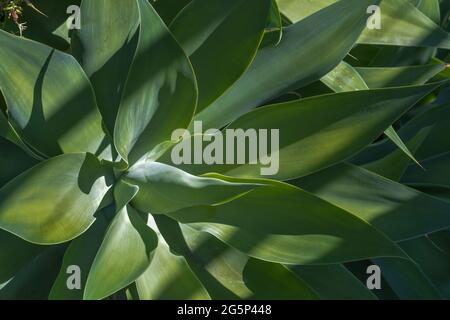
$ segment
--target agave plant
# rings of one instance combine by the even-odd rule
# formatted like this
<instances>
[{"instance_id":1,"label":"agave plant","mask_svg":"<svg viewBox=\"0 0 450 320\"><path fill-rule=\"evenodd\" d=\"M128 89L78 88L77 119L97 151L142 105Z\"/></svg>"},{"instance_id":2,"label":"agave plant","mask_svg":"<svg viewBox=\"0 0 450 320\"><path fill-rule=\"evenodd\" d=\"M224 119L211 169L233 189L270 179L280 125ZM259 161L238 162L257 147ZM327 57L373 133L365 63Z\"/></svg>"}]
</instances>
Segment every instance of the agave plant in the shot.
<instances>
[{"instance_id":1,"label":"agave plant","mask_svg":"<svg viewBox=\"0 0 450 320\"><path fill-rule=\"evenodd\" d=\"M11 29L0 30L0 153L0 299L446 299L450 298L450 102L449 87L450 37L448 31L450 8L448 1L380 0L84 0L34 0L35 5L49 18L24 9L24 21L30 22L22 37L11 34ZM171 155L178 146L195 144L196 136L173 138L174 129L192 130L197 122L216 133L232 129L279 130L279 147L271 152L279 158L279 169L269 176L261 174L262 163L177 163ZM80 5L81 29L68 30L66 8L75 3ZM381 283L371 283L371 265L381 270ZM206 133L202 138L215 139Z\"/></svg>"}]
</instances>

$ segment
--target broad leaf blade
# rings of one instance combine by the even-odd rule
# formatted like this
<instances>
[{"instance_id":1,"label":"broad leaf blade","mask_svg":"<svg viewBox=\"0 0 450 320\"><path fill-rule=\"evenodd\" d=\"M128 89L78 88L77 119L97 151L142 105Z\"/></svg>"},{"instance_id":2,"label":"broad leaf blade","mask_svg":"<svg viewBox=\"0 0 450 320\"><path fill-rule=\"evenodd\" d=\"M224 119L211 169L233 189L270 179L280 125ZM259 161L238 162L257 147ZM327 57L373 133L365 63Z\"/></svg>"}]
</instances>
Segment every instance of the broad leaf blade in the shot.
<instances>
[{"instance_id":1,"label":"broad leaf blade","mask_svg":"<svg viewBox=\"0 0 450 320\"><path fill-rule=\"evenodd\" d=\"M91 85L84 72L73 57L36 42L15 37L0 30L0 40L2 44L0 51L0 86L7 104L10 121L26 142L44 154L51 156L72 152L88 152L99 155L107 148L108 140L102 128L101 118L97 108Z\"/></svg>"},{"instance_id":2,"label":"broad leaf blade","mask_svg":"<svg viewBox=\"0 0 450 320\"><path fill-rule=\"evenodd\" d=\"M283 38L279 45L275 47L265 47L260 50L250 68L234 85L209 107L197 115L196 119L203 121L206 128L221 128L239 116L266 101L292 89L296 89L318 80L334 68L345 56L354 44L365 25L365 17L364 13L368 5L375 1L358 0L340 1L340 2L297 24L285 28ZM320 60L316 59L318 52L322 51L325 45L328 49L326 54Z\"/></svg>"},{"instance_id":3,"label":"broad leaf blade","mask_svg":"<svg viewBox=\"0 0 450 320\"><path fill-rule=\"evenodd\" d=\"M72 44L74 54L91 80L95 92L98 105L109 132L112 136L123 91L132 60L134 56L138 34L139 20L139 14L136 0L84 0L81 7L81 29L75 32Z\"/></svg>"},{"instance_id":4,"label":"broad leaf blade","mask_svg":"<svg viewBox=\"0 0 450 320\"><path fill-rule=\"evenodd\" d=\"M89 271L91 267L102 241L108 226L108 221L104 216L100 216L88 230L79 237L73 240L65 252L60 271L54 283L50 292L49 299L54 300L82 300ZM80 281L81 289L69 289L68 283L70 275L67 271L69 266L76 266L80 268ZM102 211L101 214L105 215L106 212Z\"/></svg>"},{"instance_id":5,"label":"broad leaf blade","mask_svg":"<svg viewBox=\"0 0 450 320\"><path fill-rule=\"evenodd\" d=\"M132 200L132 204L141 211L157 214L172 212L186 207L190 207L198 205L212 205L228 201L245 193L260 185L252 183L232 183L215 178L197 177L189 174L181 170L161 163L153 162L148 162L133 167L121 180L130 184L137 185L140 189L136 197Z\"/></svg>"},{"instance_id":6,"label":"broad leaf blade","mask_svg":"<svg viewBox=\"0 0 450 320\"><path fill-rule=\"evenodd\" d=\"M305 300L318 300L319 298L318 294L306 283L294 273L286 267L280 264L272 263L255 259L250 259L245 268L243 273L246 284L253 293L252 299L263 300L292 300L296 299Z\"/></svg>"},{"instance_id":7,"label":"broad leaf blade","mask_svg":"<svg viewBox=\"0 0 450 320\"><path fill-rule=\"evenodd\" d=\"M194 115L197 98L197 89L195 77L190 63L185 54L152 6L145 0L136 0L139 8L140 20L139 38L135 55L125 87L116 122L114 134L115 145L122 158L130 164L134 163L159 144L170 139L171 134L174 129L187 127Z\"/></svg>"},{"instance_id":8,"label":"broad leaf blade","mask_svg":"<svg viewBox=\"0 0 450 320\"><path fill-rule=\"evenodd\" d=\"M227 90L245 71L253 60L263 35L270 7L270 0L194 0L186 6L171 24L170 28L174 35L190 58L193 65L198 82L199 92L199 98L197 108L198 113L208 106ZM229 50L232 44L233 49Z\"/></svg>"},{"instance_id":9,"label":"broad leaf blade","mask_svg":"<svg viewBox=\"0 0 450 320\"><path fill-rule=\"evenodd\" d=\"M91 300L97 300L105 298L132 283L147 269L150 264L156 248L158 244L158 239L156 233L150 228L146 224L135 210L127 205L117 212L116 216L110 225L99 250L95 258L89 273L84 294L84 299Z\"/></svg>"},{"instance_id":10,"label":"broad leaf blade","mask_svg":"<svg viewBox=\"0 0 450 320\"><path fill-rule=\"evenodd\" d=\"M287 103L263 107L246 114L229 125L226 129L259 130L257 129L279 130L279 148L265 158L260 156L258 164L252 164L247 160L247 164L241 165L184 165L184 169L197 173L214 172L223 173L227 175L248 178L261 176L265 167L261 162L270 160L270 178L281 180L291 179L309 174L345 160L363 149L377 138L419 100L442 84L438 84L387 89L350 92L314 97ZM278 140L272 136L270 132L268 140L274 146Z\"/></svg>"},{"instance_id":11,"label":"broad leaf blade","mask_svg":"<svg viewBox=\"0 0 450 320\"><path fill-rule=\"evenodd\" d=\"M256 189L242 197L227 203L212 207L203 206L184 209L167 215L174 219L202 231L209 232L231 246L253 257L267 261L292 264L321 264L334 263L362 259L369 256L402 256L396 246L370 225L347 212L301 190L290 186L271 186Z\"/></svg>"},{"instance_id":12,"label":"broad leaf blade","mask_svg":"<svg viewBox=\"0 0 450 320\"><path fill-rule=\"evenodd\" d=\"M361 168L348 164L340 164L304 178L291 182L310 192L354 214L375 226L393 240L398 241L421 236L428 233L450 227L450 210L449 203L438 199L377 175Z\"/></svg>"},{"instance_id":13,"label":"broad leaf blade","mask_svg":"<svg viewBox=\"0 0 450 320\"><path fill-rule=\"evenodd\" d=\"M104 168L96 158L88 154L69 154L56 157L46 161L36 166L17 177L0 189L0 228L13 233L28 241L41 244L55 244L71 240L84 232L95 220L94 215L108 191L111 177L109 171Z\"/></svg>"}]
</instances>

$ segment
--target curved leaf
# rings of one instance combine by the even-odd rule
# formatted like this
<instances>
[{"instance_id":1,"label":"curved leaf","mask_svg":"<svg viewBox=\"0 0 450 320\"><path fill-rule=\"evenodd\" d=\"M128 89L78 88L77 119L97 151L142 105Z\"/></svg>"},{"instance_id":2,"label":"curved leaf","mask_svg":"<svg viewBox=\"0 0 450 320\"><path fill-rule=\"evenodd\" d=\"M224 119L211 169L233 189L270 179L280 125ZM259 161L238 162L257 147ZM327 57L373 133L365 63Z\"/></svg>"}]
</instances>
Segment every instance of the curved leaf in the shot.
<instances>
[{"instance_id":1,"label":"curved leaf","mask_svg":"<svg viewBox=\"0 0 450 320\"><path fill-rule=\"evenodd\" d=\"M173 254L161 234L158 231L159 243L154 255L152 262L149 267L136 281L136 285L137 291L141 300L155 300L159 299L166 300L209 300L210 296L192 270L184 257ZM153 222L151 225L154 230L157 230L157 225Z\"/></svg>"},{"instance_id":2,"label":"curved leaf","mask_svg":"<svg viewBox=\"0 0 450 320\"><path fill-rule=\"evenodd\" d=\"M67 22L69 15L67 12L67 8L72 5L80 5L81 0L60 0L56 1L52 0L33 0L34 8L28 5L27 6L24 0L23 9L23 16L20 17L20 21L27 24L27 28L23 33L24 37L43 43L59 50L66 51L70 50L70 32L67 26ZM11 24L11 27L7 29L7 30L17 34L18 32L16 24ZM36 12L37 8L40 12Z\"/></svg>"},{"instance_id":3,"label":"curved leaf","mask_svg":"<svg viewBox=\"0 0 450 320\"><path fill-rule=\"evenodd\" d=\"M117 212L116 216L109 226L99 250L96 255L89 273L84 294L84 299L91 300L97 300L105 298L132 283L141 276L149 266L153 258L154 252L158 245L158 238L155 232L150 228L146 224L135 210L131 206L126 205Z\"/></svg>"},{"instance_id":4,"label":"curved leaf","mask_svg":"<svg viewBox=\"0 0 450 320\"><path fill-rule=\"evenodd\" d=\"M209 107L197 115L196 120L202 120L205 128L221 128L242 114L266 101L292 89L296 89L318 80L334 68L345 56L354 44L365 25L366 21L364 13L368 5L375 2L368 0L350 0L339 2L329 7L297 24L285 28L283 38L279 45L275 47L264 47L258 53L253 63L247 71L234 85ZM327 47L327 53L320 60L316 59L317 53L323 51L323 47Z\"/></svg>"},{"instance_id":5,"label":"curved leaf","mask_svg":"<svg viewBox=\"0 0 450 320\"><path fill-rule=\"evenodd\" d=\"M389 258L385 258L381 259L377 259L373 260L373 263L379 266L382 272L383 276L389 284L389 285L398 297L405 300L441 300L442 296L437 289L425 275L421 269L412 260Z\"/></svg>"},{"instance_id":6,"label":"curved leaf","mask_svg":"<svg viewBox=\"0 0 450 320\"><path fill-rule=\"evenodd\" d=\"M201 111L221 95L245 72L255 55L262 38L268 17L271 0L193 0L180 13L171 24L170 28L176 38L189 57L193 65L198 82L199 94L197 112ZM232 44L233 49L229 50Z\"/></svg>"},{"instance_id":7,"label":"curved leaf","mask_svg":"<svg viewBox=\"0 0 450 320\"><path fill-rule=\"evenodd\" d=\"M266 261L293 264L316 264L339 263L345 261L356 260L372 256L403 256L396 246L370 225L345 211L299 189L287 185L283 187L277 186L270 186L258 188L235 200L224 204L211 207L203 206L189 208L167 214L174 219L202 231L209 232L231 246L253 257Z\"/></svg>"},{"instance_id":8,"label":"curved leaf","mask_svg":"<svg viewBox=\"0 0 450 320\"><path fill-rule=\"evenodd\" d=\"M191 120L195 111L197 96L197 87L191 64L185 54L151 5L145 0L136 0L139 8L140 20L139 38L135 55L124 90L115 126L114 137L115 145L122 158L130 164L134 163L159 144L170 139L171 134L174 129L187 127Z\"/></svg>"},{"instance_id":9,"label":"curved leaf","mask_svg":"<svg viewBox=\"0 0 450 320\"><path fill-rule=\"evenodd\" d=\"M296 101L259 108L239 118L227 127L227 129L256 129L279 130L279 148L271 156L273 161L279 156L279 171L270 177L274 179L283 180L304 176L342 161L350 157L368 145L379 136L393 123L419 100L428 93L437 88L440 84L386 89L349 92L314 97ZM181 168L194 173L216 172L239 177L259 177L264 166L260 164L228 165L185 165Z\"/></svg>"},{"instance_id":10,"label":"curved leaf","mask_svg":"<svg viewBox=\"0 0 450 320\"><path fill-rule=\"evenodd\" d=\"M88 76L90 77L100 111L110 134L112 135L122 95L126 80L136 48L136 44L138 35L139 15L137 4L135 0L83 0L81 7L81 29L75 32L72 42L72 50Z\"/></svg>"},{"instance_id":11,"label":"curved leaf","mask_svg":"<svg viewBox=\"0 0 450 320\"><path fill-rule=\"evenodd\" d=\"M282 265L263 261L255 259L250 259L244 270L244 276L246 284L253 293L252 299L263 300L292 300L296 299L307 300L314 300L319 299L318 294L311 288L304 281L298 277L286 267Z\"/></svg>"},{"instance_id":12,"label":"curved leaf","mask_svg":"<svg viewBox=\"0 0 450 320\"><path fill-rule=\"evenodd\" d=\"M365 81L358 72L357 70L350 65L342 61L338 66L320 80L329 87L335 92L357 91L360 90L368 90L369 88ZM386 135L409 157L414 161L417 162L417 161L401 139L397 134L394 128L391 125L385 132Z\"/></svg>"},{"instance_id":13,"label":"curved leaf","mask_svg":"<svg viewBox=\"0 0 450 320\"><path fill-rule=\"evenodd\" d=\"M47 300L52 284L58 273L65 248L65 246L54 246L49 248L20 270L8 284L0 290L0 300ZM34 286L29 286L31 282Z\"/></svg>"},{"instance_id":14,"label":"curved leaf","mask_svg":"<svg viewBox=\"0 0 450 320\"><path fill-rule=\"evenodd\" d=\"M191 2L191 0L157 0L151 2L153 7L154 7L158 14L163 20L168 26L172 21L180 12L183 8Z\"/></svg>"},{"instance_id":15,"label":"curved leaf","mask_svg":"<svg viewBox=\"0 0 450 320\"><path fill-rule=\"evenodd\" d=\"M380 4L381 16L381 30L366 28L358 40L358 43L389 45L422 47L438 47L450 49L450 35L441 28L426 15L407 0L382 0ZM311 15L328 9L333 3L346 1L328 0L319 0L315 1L305 0L277 0L281 10L292 22L303 21L307 17ZM376 5L376 3L366 4L366 9L371 5ZM365 15L366 20L370 15Z\"/></svg>"},{"instance_id":16,"label":"curved leaf","mask_svg":"<svg viewBox=\"0 0 450 320\"><path fill-rule=\"evenodd\" d=\"M425 65L403 67L381 68L356 68L356 70L362 77L370 88L379 88L423 84L446 68L444 64L431 64Z\"/></svg>"},{"instance_id":17,"label":"curved leaf","mask_svg":"<svg viewBox=\"0 0 450 320\"><path fill-rule=\"evenodd\" d=\"M0 113L0 137L2 137L8 140L18 146L23 150L31 157L37 160L42 160L42 157L37 155L24 143L17 133L9 122L5 115L1 112Z\"/></svg>"},{"instance_id":18,"label":"curved leaf","mask_svg":"<svg viewBox=\"0 0 450 320\"><path fill-rule=\"evenodd\" d=\"M69 154L56 157L41 163L17 177L0 189L0 228L13 233L30 242L41 244L53 244L68 241L83 233L95 220L94 215L108 191L111 177L109 172L104 168L96 158L88 154Z\"/></svg>"},{"instance_id":19,"label":"curved leaf","mask_svg":"<svg viewBox=\"0 0 450 320\"><path fill-rule=\"evenodd\" d=\"M197 231L185 225L181 225L167 216L161 215L156 215L155 220L164 238L167 242L172 252L183 256L212 299L230 300L243 299L248 298L251 294L244 282L242 274L244 267L248 260L248 256L228 246L213 236L207 233Z\"/></svg>"},{"instance_id":20,"label":"curved leaf","mask_svg":"<svg viewBox=\"0 0 450 320\"><path fill-rule=\"evenodd\" d=\"M381 29L374 29L372 30L366 29L358 40L359 43L403 46L424 47L435 47L439 48L450 49L450 35L417 8L406 0L383 0L380 5L382 17L382 24Z\"/></svg>"},{"instance_id":21,"label":"curved leaf","mask_svg":"<svg viewBox=\"0 0 450 320\"><path fill-rule=\"evenodd\" d=\"M434 237L431 235L429 236L415 239L400 243L400 245L405 252L418 264L420 268L440 292L445 299L450 299L450 252L445 250L445 248L440 248L437 244L433 242Z\"/></svg>"},{"instance_id":22,"label":"curved leaf","mask_svg":"<svg viewBox=\"0 0 450 320\"><path fill-rule=\"evenodd\" d=\"M422 185L430 185L435 186L450 187L450 152L431 158L422 162L422 164L425 170L411 166L407 169L402 179L402 182L407 183L411 185L417 184Z\"/></svg>"},{"instance_id":23,"label":"curved leaf","mask_svg":"<svg viewBox=\"0 0 450 320\"><path fill-rule=\"evenodd\" d=\"M72 56L62 53L44 45L28 40L18 38L0 30L0 40L2 44L0 51L0 86L6 101L10 120L12 124L18 131L23 139L39 151L50 156L73 152L88 152L99 155L104 151L108 140L103 131L100 115L97 108L94 95L89 81L81 68Z\"/></svg>"},{"instance_id":24,"label":"curved leaf","mask_svg":"<svg viewBox=\"0 0 450 320\"><path fill-rule=\"evenodd\" d=\"M429 134L425 138L423 142L415 153L416 159L423 160L450 151L450 141L446 136L447 129L450 124L450 104L446 103L441 105L423 107L421 111L418 115L406 123L399 131L399 135L403 140L408 141L412 139L422 130L429 130ZM380 159L390 154L395 150L395 146L389 141L384 140L373 144L365 149L353 158L352 162L359 165L366 164L375 160Z\"/></svg>"},{"instance_id":25,"label":"curved leaf","mask_svg":"<svg viewBox=\"0 0 450 320\"><path fill-rule=\"evenodd\" d=\"M338 264L332 264L334 265L312 266L289 266L290 270L293 272L312 288L316 291L320 299L331 300L375 300L376 296L361 282L342 265Z\"/></svg>"},{"instance_id":26,"label":"curved leaf","mask_svg":"<svg viewBox=\"0 0 450 320\"><path fill-rule=\"evenodd\" d=\"M417 237L428 233L450 227L450 204L400 184L377 175L361 168L348 164L340 164L304 178L291 182L297 185L369 222L384 233L390 238L396 241Z\"/></svg>"},{"instance_id":27,"label":"curved leaf","mask_svg":"<svg viewBox=\"0 0 450 320\"><path fill-rule=\"evenodd\" d=\"M257 184L245 183L233 183L213 178L197 177L189 174L181 170L161 163L153 162L148 162L133 167L126 175L122 177L122 181L139 186L140 190L132 201L133 206L142 211L154 214L160 214L175 211L187 207L199 205L211 205L224 202L239 196L253 189L258 186Z\"/></svg>"},{"instance_id":28,"label":"curved leaf","mask_svg":"<svg viewBox=\"0 0 450 320\"><path fill-rule=\"evenodd\" d=\"M45 247L32 244L10 233L0 229L0 283L4 283L12 278L18 273L20 269L33 260L37 256L44 251Z\"/></svg>"},{"instance_id":29,"label":"curved leaf","mask_svg":"<svg viewBox=\"0 0 450 320\"><path fill-rule=\"evenodd\" d=\"M49 299L54 300L82 300L86 284L87 278L93 262L102 242L103 238L108 226L108 219L104 217L106 212L103 211L93 225L83 234L71 242L65 253L59 273L53 285L49 295ZM67 273L69 266L78 266L80 269L80 283L81 287L80 289L70 290L67 284L70 274Z\"/></svg>"},{"instance_id":30,"label":"curved leaf","mask_svg":"<svg viewBox=\"0 0 450 320\"><path fill-rule=\"evenodd\" d=\"M383 176L387 178L399 182L410 162L411 156L406 155L405 151L396 149L395 151L381 158L368 163L363 165L362 167L368 170ZM420 147L430 132L430 128L424 128L418 132L416 136L410 140L407 144L406 150L411 149L414 153ZM416 165L420 166L419 164Z\"/></svg>"},{"instance_id":31,"label":"curved leaf","mask_svg":"<svg viewBox=\"0 0 450 320\"><path fill-rule=\"evenodd\" d=\"M364 80L358 72L352 66L345 62L341 62L339 65L322 78L321 81L336 93L341 92L353 91L364 90L368 90L369 88Z\"/></svg>"},{"instance_id":32,"label":"curved leaf","mask_svg":"<svg viewBox=\"0 0 450 320\"><path fill-rule=\"evenodd\" d=\"M25 171L38 163L38 161L32 158L16 145L11 142L0 137L0 148L1 152L0 163L0 187L2 187L9 181Z\"/></svg>"}]
</instances>

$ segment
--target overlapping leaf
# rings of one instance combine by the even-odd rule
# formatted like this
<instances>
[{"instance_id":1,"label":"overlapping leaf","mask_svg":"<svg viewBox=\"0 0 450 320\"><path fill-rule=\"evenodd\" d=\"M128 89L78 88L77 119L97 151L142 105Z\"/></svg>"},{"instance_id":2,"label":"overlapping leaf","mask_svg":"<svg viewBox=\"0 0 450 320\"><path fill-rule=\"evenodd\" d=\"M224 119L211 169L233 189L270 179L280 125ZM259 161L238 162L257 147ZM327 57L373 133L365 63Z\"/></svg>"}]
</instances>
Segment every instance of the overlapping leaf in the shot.
<instances>
[{"instance_id":1,"label":"overlapping leaf","mask_svg":"<svg viewBox=\"0 0 450 320\"><path fill-rule=\"evenodd\" d=\"M292 26L285 28L282 41L275 47L271 46L265 47L260 50L250 68L234 85L209 107L197 115L197 119L203 121L206 128L221 128L250 109L286 91L307 85L319 79L333 69L345 56L354 44L364 27L366 20L365 12L368 5L375 1L357 0L349 0L339 2ZM323 52L324 47L328 48L325 54L319 59L315 59L318 52Z\"/></svg>"},{"instance_id":2,"label":"overlapping leaf","mask_svg":"<svg viewBox=\"0 0 450 320\"><path fill-rule=\"evenodd\" d=\"M170 139L173 129L187 127L191 120L195 111L197 96L197 86L191 64L185 54L161 19L151 5L145 0L137 0L140 19L139 37L135 54L126 83L118 113L114 134L115 145L122 158L129 163L133 164L157 145Z\"/></svg>"},{"instance_id":3,"label":"overlapping leaf","mask_svg":"<svg viewBox=\"0 0 450 320\"><path fill-rule=\"evenodd\" d=\"M204 206L189 208L168 214L173 219L212 234L233 247L253 257L274 262L294 264L315 264L334 263L360 259L372 256L403 256L396 246L370 225L347 212L301 190L290 186L269 186L256 189L233 201L213 207Z\"/></svg>"},{"instance_id":4,"label":"overlapping leaf","mask_svg":"<svg viewBox=\"0 0 450 320\"><path fill-rule=\"evenodd\" d=\"M18 38L0 30L0 40L2 44L0 51L0 87L5 98L8 109L10 121L28 143L46 155L53 156L63 153L78 152L88 152L99 155L105 151L108 143L108 139L103 132L100 115L97 108L92 88L84 72L73 57L36 42Z\"/></svg>"},{"instance_id":5,"label":"overlapping leaf","mask_svg":"<svg viewBox=\"0 0 450 320\"><path fill-rule=\"evenodd\" d=\"M89 154L68 154L53 158L41 163L12 180L0 189L0 228L15 234L28 241L41 244L55 244L71 240L85 231L95 220L94 216L110 187L111 179L110 172L102 166L96 158Z\"/></svg>"},{"instance_id":6,"label":"overlapping leaf","mask_svg":"<svg viewBox=\"0 0 450 320\"><path fill-rule=\"evenodd\" d=\"M208 106L226 91L244 72L252 61L255 55L262 38L269 12L270 0L194 0L181 12L171 24L170 28L177 40L189 56L194 68L199 88L199 98L196 112L200 112ZM233 49L229 50L231 45Z\"/></svg>"}]
</instances>

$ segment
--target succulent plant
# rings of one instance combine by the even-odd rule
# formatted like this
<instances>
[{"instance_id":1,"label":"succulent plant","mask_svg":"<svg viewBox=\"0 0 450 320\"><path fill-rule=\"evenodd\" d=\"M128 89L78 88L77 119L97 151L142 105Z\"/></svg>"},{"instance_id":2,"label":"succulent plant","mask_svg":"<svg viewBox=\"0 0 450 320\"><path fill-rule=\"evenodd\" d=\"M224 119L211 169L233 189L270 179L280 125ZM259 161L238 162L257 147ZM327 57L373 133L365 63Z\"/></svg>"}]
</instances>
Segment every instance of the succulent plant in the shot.
<instances>
[{"instance_id":1,"label":"succulent plant","mask_svg":"<svg viewBox=\"0 0 450 320\"><path fill-rule=\"evenodd\" d=\"M48 16L22 11L29 28L19 38L10 27L0 32L0 299L448 299L450 295L450 127L448 2L401 0L81 0L35 0L36 7ZM251 149L237 155L234 148L209 148L214 160L206 163L187 155L188 162L173 161L174 151L214 142L229 130L277 132L278 147L267 152L279 160L278 169L267 176L261 154L251 161ZM0 1L3 16L18 23L23 3L19 1ZM81 29L72 31L67 24L67 6L80 5ZM200 135L174 135L174 131L193 132L197 123L203 127ZM380 283L371 283L371 265L380 269ZM379 18L379 27L369 27L368 21Z\"/></svg>"}]
</instances>

